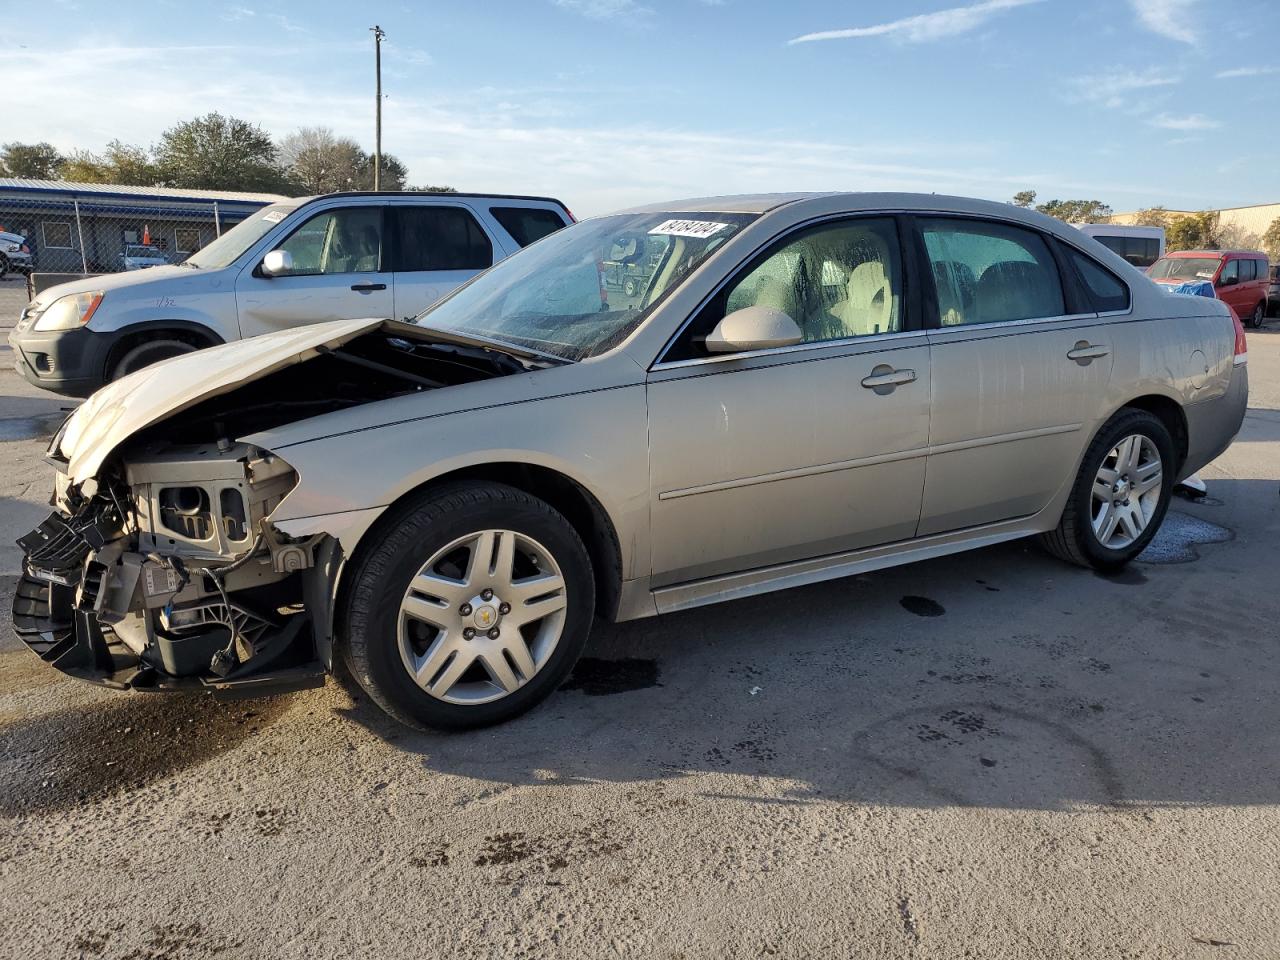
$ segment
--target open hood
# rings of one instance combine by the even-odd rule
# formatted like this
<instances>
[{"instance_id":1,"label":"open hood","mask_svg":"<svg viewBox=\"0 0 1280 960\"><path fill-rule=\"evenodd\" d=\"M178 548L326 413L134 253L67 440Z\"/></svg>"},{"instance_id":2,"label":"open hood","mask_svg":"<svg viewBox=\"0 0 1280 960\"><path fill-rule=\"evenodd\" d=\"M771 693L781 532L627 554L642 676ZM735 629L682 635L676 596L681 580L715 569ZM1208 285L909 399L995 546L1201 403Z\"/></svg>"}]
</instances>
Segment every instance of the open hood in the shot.
<instances>
[{"instance_id":1,"label":"open hood","mask_svg":"<svg viewBox=\"0 0 1280 960\"><path fill-rule=\"evenodd\" d=\"M70 416L49 447L49 455L67 461L69 478L76 485L95 475L106 458L120 443L138 431L203 400L229 391L237 385L315 356L319 347L332 349L388 321L358 318L305 326L200 350L140 370L97 391Z\"/></svg>"},{"instance_id":2,"label":"open hood","mask_svg":"<svg viewBox=\"0 0 1280 960\"><path fill-rule=\"evenodd\" d=\"M365 402L408 390L432 388L548 365L547 357L522 348L392 320L368 318L307 325L197 351L142 369L98 391L74 412L50 444L49 456L65 462L70 481L76 485L97 474L112 451L138 432L216 397L255 388L254 414L242 414L238 421L225 419L229 439L270 426L274 409L294 410L300 407L299 392L313 396L307 413L298 413L297 420L323 412L313 400ZM372 372L365 377L382 377L383 386L369 386L360 399L352 395L361 385L347 382L345 387L321 368L299 379L286 376L296 365L338 354ZM451 368L432 378L420 353L422 348L453 357L439 360ZM382 345L382 357L351 356L339 348L369 347L371 339Z\"/></svg>"}]
</instances>

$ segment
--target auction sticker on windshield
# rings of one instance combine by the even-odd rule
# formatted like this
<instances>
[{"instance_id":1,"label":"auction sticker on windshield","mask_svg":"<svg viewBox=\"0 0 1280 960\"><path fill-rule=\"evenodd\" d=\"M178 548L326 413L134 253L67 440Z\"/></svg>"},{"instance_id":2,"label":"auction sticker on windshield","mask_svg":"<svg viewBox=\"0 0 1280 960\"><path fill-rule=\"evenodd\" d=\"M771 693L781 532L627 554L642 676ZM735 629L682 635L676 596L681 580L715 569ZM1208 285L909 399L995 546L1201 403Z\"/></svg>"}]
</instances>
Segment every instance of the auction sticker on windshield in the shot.
<instances>
[{"instance_id":1,"label":"auction sticker on windshield","mask_svg":"<svg viewBox=\"0 0 1280 960\"><path fill-rule=\"evenodd\" d=\"M663 222L648 231L650 235L665 235L695 238L708 238L729 227L729 224L709 221L673 219Z\"/></svg>"},{"instance_id":2,"label":"auction sticker on windshield","mask_svg":"<svg viewBox=\"0 0 1280 960\"><path fill-rule=\"evenodd\" d=\"M266 222L277 223L281 222L285 216L285 211L270 211L261 218Z\"/></svg>"}]
</instances>

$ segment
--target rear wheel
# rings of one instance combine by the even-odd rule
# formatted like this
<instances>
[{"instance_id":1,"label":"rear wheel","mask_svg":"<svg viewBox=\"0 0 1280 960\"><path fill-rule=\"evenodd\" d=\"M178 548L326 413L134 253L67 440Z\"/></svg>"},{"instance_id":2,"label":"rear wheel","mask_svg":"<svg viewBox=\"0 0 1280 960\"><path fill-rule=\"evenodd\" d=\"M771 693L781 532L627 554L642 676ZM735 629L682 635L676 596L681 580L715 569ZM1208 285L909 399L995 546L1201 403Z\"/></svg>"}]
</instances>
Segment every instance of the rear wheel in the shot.
<instances>
[{"instance_id":1,"label":"rear wheel","mask_svg":"<svg viewBox=\"0 0 1280 960\"><path fill-rule=\"evenodd\" d=\"M569 673L586 643L594 607L594 583L587 551L572 526L551 506L517 489L497 484L470 484L429 493L395 517L379 541L353 571L345 622L345 654L351 673L376 703L397 719L413 725L457 729L502 722L528 710L550 694Z\"/></svg>"},{"instance_id":2,"label":"rear wheel","mask_svg":"<svg viewBox=\"0 0 1280 960\"><path fill-rule=\"evenodd\" d=\"M0 280L3 280L7 274L10 265L7 257L0 255Z\"/></svg>"},{"instance_id":3,"label":"rear wheel","mask_svg":"<svg viewBox=\"0 0 1280 960\"><path fill-rule=\"evenodd\" d=\"M1172 438L1161 420L1145 410L1124 409L1104 425L1088 449L1058 527L1040 538L1049 551L1069 562L1104 570L1120 568L1141 553L1157 532L1168 508L1176 468Z\"/></svg>"},{"instance_id":4,"label":"rear wheel","mask_svg":"<svg viewBox=\"0 0 1280 960\"><path fill-rule=\"evenodd\" d=\"M1249 325L1255 329L1259 329L1264 325L1266 312L1266 306L1265 302L1260 302L1255 309L1250 318Z\"/></svg>"},{"instance_id":5,"label":"rear wheel","mask_svg":"<svg viewBox=\"0 0 1280 960\"><path fill-rule=\"evenodd\" d=\"M157 362L194 351L196 347L188 343L173 339L158 339L139 344L128 351L114 364L108 379L114 381Z\"/></svg>"}]
</instances>

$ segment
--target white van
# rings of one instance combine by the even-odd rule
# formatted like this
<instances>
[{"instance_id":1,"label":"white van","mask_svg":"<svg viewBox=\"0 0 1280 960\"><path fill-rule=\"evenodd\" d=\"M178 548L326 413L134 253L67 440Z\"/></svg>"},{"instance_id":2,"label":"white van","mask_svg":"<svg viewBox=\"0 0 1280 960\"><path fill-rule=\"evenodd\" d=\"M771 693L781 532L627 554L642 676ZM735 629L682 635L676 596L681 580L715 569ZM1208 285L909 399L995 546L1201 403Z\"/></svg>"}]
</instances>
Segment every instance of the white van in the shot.
<instances>
[{"instance_id":1,"label":"white van","mask_svg":"<svg viewBox=\"0 0 1280 960\"><path fill-rule=\"evenodd\" d=\"M1165 253L1165 231L1163 227L1111 224L1082 224L1076 226L1081 232L1093 238L1135 266L1144 271L1159 259Z\"/></svg>"},{"instance_id":2,"label":"white van","mask_svg":"<svg viewBox=\"0 0 1280 960\"><path fill-rule=\"evenodd\" d=\"M162 359L246 337L317 322L368 317L410 319L484 269L573 220L560 200L496 195L362 192L285 200L259 210L182 263L85 278L45 289L24 309L9 339L18 369L34 385L62 394L86 396L108 382Z\"/></svg>"}]
</instances>

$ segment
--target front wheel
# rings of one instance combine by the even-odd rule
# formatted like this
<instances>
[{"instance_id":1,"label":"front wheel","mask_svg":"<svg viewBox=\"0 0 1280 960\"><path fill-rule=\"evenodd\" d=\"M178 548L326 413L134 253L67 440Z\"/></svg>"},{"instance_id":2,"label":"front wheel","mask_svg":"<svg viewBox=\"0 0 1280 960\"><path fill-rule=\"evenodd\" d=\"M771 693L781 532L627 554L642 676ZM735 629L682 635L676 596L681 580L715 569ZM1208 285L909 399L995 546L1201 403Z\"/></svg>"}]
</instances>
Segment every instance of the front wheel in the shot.
<instances>
[{"instance_id":1,"label":"front wheel","mask_svg":"<svg viewBox=\"0 0 1280 960\"><path fill-rule=\"evenodd\" d=\"M108 379L114 381L155 363L194 351L196 347L191 344L173 339L159 339L142 343L128 350L112 367Z\"/></svg>"},{"instance_id":2,"label":"front wheel","mask_svg":"<svg viewBox=\"0 0 1280 960\"><path fill-rule=\"evenodd\" d=\"M1041 536L1041 543L1052 553L1068 562L1103 570L1118 569L1139 555L1157 532L1169 505L1176 468L1173 443L1170 433L1161 420L1145 410L1124 409L1105 424L1087 450L1058 528Z\"/></svg>"},{"instance_id":3,"label":"front wheel","mask_svg":"<svg viewBox=\"0 0 1280 960\"><path fill-rule=\"evenodd\" d=\"M573 527L548 504L519 490L501 484L470 484L433 491L397 514L383 529L380 541L356 564L345 617L345 654L351 673L376 703L403 723L448 729L476 728L510 719L544 700L569 673L586 643L594 607L594 585L588 553Z\"/></svg>"}]
</instances>

